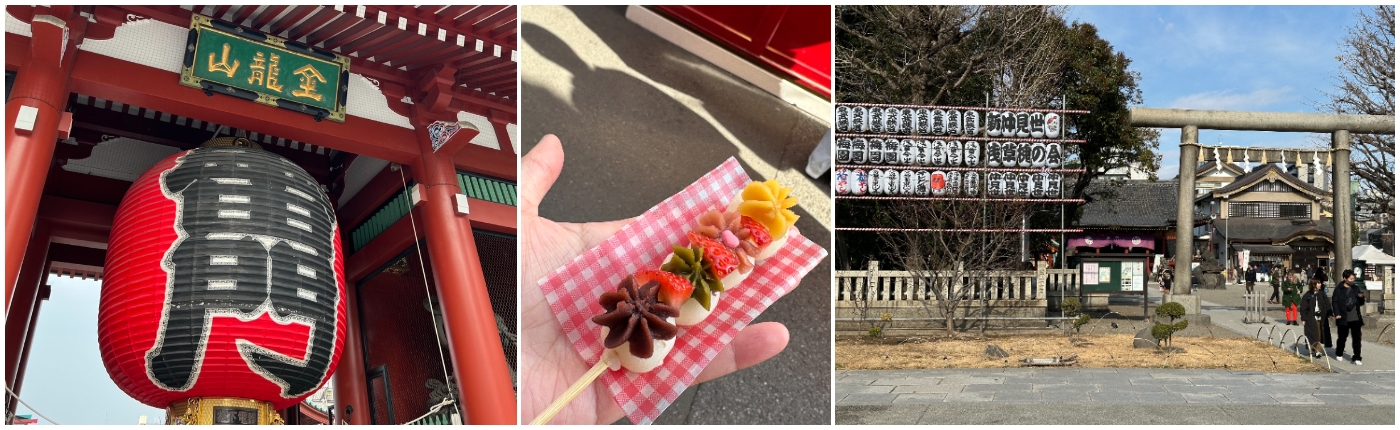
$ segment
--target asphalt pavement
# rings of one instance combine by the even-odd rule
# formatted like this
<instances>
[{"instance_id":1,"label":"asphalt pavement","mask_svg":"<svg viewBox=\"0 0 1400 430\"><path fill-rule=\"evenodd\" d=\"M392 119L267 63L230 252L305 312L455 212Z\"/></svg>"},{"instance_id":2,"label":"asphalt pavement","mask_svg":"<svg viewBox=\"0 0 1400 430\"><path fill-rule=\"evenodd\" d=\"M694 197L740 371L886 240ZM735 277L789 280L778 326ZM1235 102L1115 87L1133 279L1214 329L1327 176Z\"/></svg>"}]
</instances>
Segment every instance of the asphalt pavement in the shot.
<instances>
[{"instance_id":1,"label":"asphalt pavement","mask_svg":"<svg viewBox=\"0 0 1400 430\"><path fill-rule=\"evenodd\" d=\"M626 20L624 7L556 7L528 6L521 9L521 142L525 154L546 134L559 135L566 153L562 174L539 208L541 215L557 221L582 222L612 220L636 216L680 190L727 159L735 156L754 179L777 179L793 187L802 204L796 212L803 217L796 223L803 235L824 246L830 244L829 174L815 181L801 173L808 156L830 126ZM656 424L828 424L831 411L831 314L828 261L821 262L797 288L762 313L754 322L777 321L787 326L791 335L787 350L762 364L689 389L657 420Z\"/></svg>"},{"instance_id":2,"label":"asphalt pavement","mask_svg":"<svg viewBox=\"0 0 1400 430\"><path fill-rule=\"evenodd\" d=\"M853 370L836 372L836 424L1372 424L1394 424L1394 372L1284 374L1247 371L1159 369L1010 369Z\"/></svg>"}]
</instances>

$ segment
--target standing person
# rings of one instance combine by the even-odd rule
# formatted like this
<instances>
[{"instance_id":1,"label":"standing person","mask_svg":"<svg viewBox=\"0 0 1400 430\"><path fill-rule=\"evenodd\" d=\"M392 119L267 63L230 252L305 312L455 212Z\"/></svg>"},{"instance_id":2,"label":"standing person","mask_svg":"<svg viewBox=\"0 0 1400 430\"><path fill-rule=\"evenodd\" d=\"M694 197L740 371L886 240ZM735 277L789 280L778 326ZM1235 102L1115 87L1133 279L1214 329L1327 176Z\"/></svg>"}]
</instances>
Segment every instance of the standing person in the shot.
<instances>
[{"instance_id":1,"label":"standing person","mask_svg":"<svg viewBox=\"0 0 1400 430\"><path fill-rule=\"evenodd\" d=\"M1313 352L1313 357L1320 358L1325 352L1322 338L1327 332L1324 325L1329 318L1329 314L1331 310L1331 300L1322 289L1322 283L1314 278L1308 281L1308 291L1301 296L1301 315L1304 326L1304 332L1309 341L1310 346Z\"/></svg>"},{"instance_id":2,"label":"standing person","mask_svg":"<svg viewBox=\"0 0 1400 430\"><path fill-rule=\"evenodd\" d=\"M1301 281L1301 274L1294 272L1288 275L1286 279L1281 280L1282 288L1282 303L1285 311L1286 325L1299 326L1299 305L1301 297L1300 293L1303 288Z\"/></svg>"},{"instance_id":3,"label":"standing person","mask_svg":"<svg viewBox=\"0 0 1400 430\"><path fill-rule=\"evenodd\" d=\"M1270 277L1269 281L1272 287L1272 294L1267 302L1274 304L1280 304L1280 286L1283 279L1283 273L1277 265L1271 268L1269 275Z\"/></svg>"},{"instance_id":4,"label":"standing person","mask_svg":"<svg viewBox=\"0 0 1400 430\"><path fill-rule=\"evenodd\" d=\"M1313 274L1313 278L1319 280L1323 284L1325 292L1325 286L1329 280L1329 278L1324 267L1318 266L1320 267L1316 268Z\"/></svg>"},{"instance_id":5,"label":"standing person","mask_svg":"<svg viewBox=\"0 0 1400 430\"><path fill-rule=\"evenodd\" d=\"M1354 282L1355 274L1349 269L1344 271L1331 297L1334 316L1337 326L1336 357L1342 359L1348 336L1352 337L1352 347L1353 351L1352 360L1355 365L1362 366L1361 341L1361 327L1365 324L1361 316L1361 308L1365 301L1365 292L1355 287Z\"/></svg>"},{"instance_id":6,"label":"standing person","mask_svg":"<svg viewBox=\"0 0 1400 430\"><path fill-rule=\"evenodd\" d=\"M1246 291L1247 294L1254 294L1254 286L1257 279L1257 275L1255 270L1255 266L1251 264L1247 268L1245 273Z\"/></svg>"}]
</instances>

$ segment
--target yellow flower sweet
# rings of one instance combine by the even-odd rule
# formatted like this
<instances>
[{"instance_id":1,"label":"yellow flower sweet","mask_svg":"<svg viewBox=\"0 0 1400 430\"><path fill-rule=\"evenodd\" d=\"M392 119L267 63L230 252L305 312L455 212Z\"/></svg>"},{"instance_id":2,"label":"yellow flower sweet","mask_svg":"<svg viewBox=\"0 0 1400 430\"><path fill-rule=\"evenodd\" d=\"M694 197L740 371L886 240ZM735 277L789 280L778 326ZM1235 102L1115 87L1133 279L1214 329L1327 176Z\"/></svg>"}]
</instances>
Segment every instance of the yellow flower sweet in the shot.
<instances>
[{"instance_id":1,"label":"yellow flower sweet","mask_svg":"<svg viewBox=\"0 0 1400 430\"><path fill-rule=\"evenodd\" d=\"M769 180L764 182L751 182L745 186L741 194L742 201L738 208L741 214L749 217L768 228L771 237L775 240L785 237L788 228L794 224L799 216L789 209L797 204L797 198L788 196L792 189L780 185L777 180Z\"/></svg>"}]
</instances>

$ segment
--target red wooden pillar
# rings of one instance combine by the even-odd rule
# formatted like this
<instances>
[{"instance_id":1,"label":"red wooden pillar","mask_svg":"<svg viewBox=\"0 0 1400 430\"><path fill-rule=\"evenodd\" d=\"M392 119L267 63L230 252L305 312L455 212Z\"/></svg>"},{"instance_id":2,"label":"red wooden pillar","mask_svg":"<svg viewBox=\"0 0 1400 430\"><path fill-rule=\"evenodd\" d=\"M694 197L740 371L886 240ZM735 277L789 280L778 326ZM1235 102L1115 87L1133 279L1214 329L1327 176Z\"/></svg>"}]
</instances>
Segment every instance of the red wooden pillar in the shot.
<instances>
[{"instance_id":1,"label":"red wooden pillar","mask_svg":"<svg viewBox=\"0 0 1400 430\"><path fill-rule=\"evenodd\" d=\"M39 290L37 298L34 302L28 321L27 330L24 336L24 342L20 356L18 370L11 389L16 395L20 395L22 388L25 374L40 311L41 303L49 299L51 292L51 287L48 285L43 285ZM12 413L16 410L18 403L18 397L10 396L10 400L7 406L7 411Z\"/></svg>"},{"instance_id":2,"label":"red wooden pillar","mask_svg":"<svg viewBox=\"0 0 1400 430\"><path fill-rule=\"evenodd\" d=\"M70 29L66 19L73 14L73 6L58 6L49 8L32 8L30 57L16 71L15 81L5 108L5 183L6 189L5 254L5 305L8 309L28 241L32 232L43 188L59 135L60 122L69 96L68 86L74 58L78 55L76 44L81 38L83 28ZM74 20L85 27L86 19ZM25 124L16 124L19 119L25 120Z\"/></svg>"},{"instance_id":3,"label":"red wooden pillar","mask_svg":"<svg viewBox=\"0 0 1400 430\"><path fill-rule=\"evenodd\" d=\"M37 306L40 287L46 277L48 251L50 243L50 223L40 221L35 233L27 242L28 253L24 259L19 278L16 284L14 300L11 307L6 314L5 325L5 381L7 386L13 387L18 375L21 371L21 353L27 346L28 336L26 330L31 330L30 317Z\"/></svg>"},{"instance_id":4,"label":"red wooden pillar","mask_svg":"<svg viewBox=\"0 0 1400 430\"><path fill-rule=\"evenodd\" d=\"M451 358L465 418L471 424L516 424L516 399L477 252L468 215L458 214L456 197L460 192L450 150L461 146L448 144L441 153L435 152L424 123L415 130L422 156L413 172L425 202L422 209L426 227L425 231L433 273L450 347ZM469 140L476 132L463 129L452 141Z\"/></svg>"},{"instance_id":5,"label":"red wooden pillar","mask_svg":"<svg viewBox=\"0 0 1400 430\"><path fill-rule=\"evenodd\" d=\"M347 329L344 347L338 367L334 375L334 387L335 411L330 416L337 421L342 419L351 424L370 425L370 408L368 400L368 390L364 360L364 351L359 314L359 305L355 285L347 281L346 289L347 311ZM354 413L344 414L348 406ZM349 280L355 282L359 280Z\"/></svg>"}]
</instances>

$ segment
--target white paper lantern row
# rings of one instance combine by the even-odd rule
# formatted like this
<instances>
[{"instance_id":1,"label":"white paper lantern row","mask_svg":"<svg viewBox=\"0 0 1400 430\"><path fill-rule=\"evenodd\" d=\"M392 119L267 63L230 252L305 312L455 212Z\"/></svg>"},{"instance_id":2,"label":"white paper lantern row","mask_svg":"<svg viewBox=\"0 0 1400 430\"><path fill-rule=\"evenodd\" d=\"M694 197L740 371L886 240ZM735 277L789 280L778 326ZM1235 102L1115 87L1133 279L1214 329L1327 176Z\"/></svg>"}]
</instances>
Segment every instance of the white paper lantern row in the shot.
<instances>
[{"instance_id":1,"label":"white paper lantern row","mask_svg":"<svg viewBox=\"0 0 1400 430\"><path fill-rule=\"evenodd\" d=\"M1058 168L1062 166L1064 161L1064 154L1062 146L1054 142L1048 143L1034 142L1036 143L988 141L986 145L987 167L1022 168Z\"/></svg>"},{"instance_id":2,"label":"white paper lantern row","mask_svg":"<svg viewBox=\"0 0 1400 430\"><path fill-rule=\"evenodd\" d=\"M978 136L981 122L979 113L973 110L909 108L850 106L841 105L836 107L836 130L842 133L866 133L904 135Z\"/></svg>"},{"instance_id":3,"label":"white paper lantern row","mask_svg":"<svg viewBox=\"0 0 1400 430\"><path fill-rule=\"evenodd\" d=\"M1059 138L1063 127L1062 117L1058 113L995 111L988 111L986 115L987 135L993 137L1044 138Z\"/></svg>"},{"instance_id":4,"label":"white paper lantern row","mask_svg":"<svg viewBox=\"0 0 1400 430\"><path fill-rule=\"evenodd\" d=\"M836 164L889 165L950 167L979 167L983 154L981 142L975 141L912 140L914 139L848 138L843 137L836 140Z\"/></svg>"},{"instance_id":5,"label":"white paper lantern row","mask_svg":"<svg viewBox=\"0 0 1400 430\"><path fill-rule=\"evenodd\" d=\"M937 197L980 196L982 174L975 172L886 169L875 168L870 170L838 168L835 172L836 192L840 195L902 196L909 197Z\"/></svg>"},{"instance_id":6,"label":"white paper lantern row","mask_svg":"<svg viewBox=\"0 0 1400 430\"><path fill-rule=\"evenodd\" d=\"M1060 173L1044 172L1029 173L1025 172L994 172L986 173L987 191L987 197L1009 197L1014 196L1036 198L1051 198L1060 196L1060 189L1063 178Z\"/></svg>"}]
</instances>

